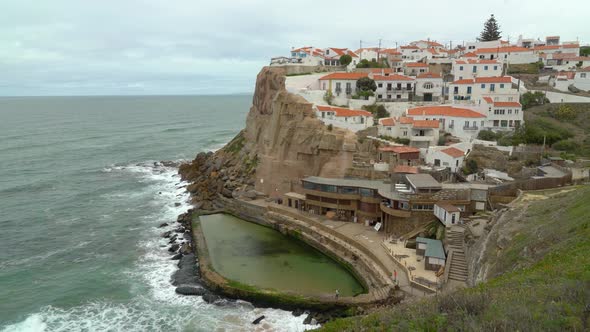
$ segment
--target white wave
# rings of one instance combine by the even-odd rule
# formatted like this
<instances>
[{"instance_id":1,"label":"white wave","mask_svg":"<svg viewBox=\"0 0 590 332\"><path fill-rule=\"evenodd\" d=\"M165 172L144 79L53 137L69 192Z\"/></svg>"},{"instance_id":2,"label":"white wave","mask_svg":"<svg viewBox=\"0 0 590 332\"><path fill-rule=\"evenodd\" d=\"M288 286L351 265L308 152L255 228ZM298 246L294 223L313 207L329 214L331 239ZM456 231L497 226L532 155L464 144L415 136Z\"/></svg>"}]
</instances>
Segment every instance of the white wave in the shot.
<instances>
[{"instance_id":1,"label":"white wave","mask_svg":"<svg viewBox=\"0 0 590 332\"><path fill-rule=\"evenodd\" d=\"M251 322L261 315L267 316L255 329L262 331L302 331L319 326L303 325L304 315L295 318L290 312L284 310L255 308L249 303L241 301L225 306L220 306L206 303L199 296L182 296L175 293L175 288L171 283L171 276L177 269L177 261L172 261L166 247L167 240L158 236L164 231L173 229L179 225L175 223L177 216L190 208L190 196L184 187L187 183L182 184L175 168L149 162L145 163L121 166L111 166L109 172L128 172L139 176L138 181L147 184L141 195L150 195L150 205L158 207L157 212L142 218L144 239L137 244L141 254L135 265L130 267L126 274L129 279L132 297L128 303L113 303L106 300L86 303L67 309L46 306L37 313L31 315L21 322L6 327L4 331L144 331L210 331L215 330L238 331L247 331L254 330ZM163 222L169 222L166 228L157 228Z\"/></svg>"}]
</instances>

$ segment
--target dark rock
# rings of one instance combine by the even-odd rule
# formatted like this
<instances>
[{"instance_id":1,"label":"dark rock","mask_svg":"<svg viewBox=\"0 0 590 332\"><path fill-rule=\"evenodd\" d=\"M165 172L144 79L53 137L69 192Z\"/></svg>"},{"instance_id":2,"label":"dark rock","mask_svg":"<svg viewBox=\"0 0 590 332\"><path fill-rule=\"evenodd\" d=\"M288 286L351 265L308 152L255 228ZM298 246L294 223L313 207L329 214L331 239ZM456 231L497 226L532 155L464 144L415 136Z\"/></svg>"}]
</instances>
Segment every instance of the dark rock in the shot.
<instances>
[{"instance_id":1,"label":"dark rock","mask_svg":"<svg viewBox=\"0 0 590 332\"><path fill-rule=\"evenodd\" d=\"M176 286L185 285L199 285L199 275L197 267L195 263L195 255L191 253L181 257L177 265L179 269L172 275L172 284Z\"/></svg>"},{"instance_id":2,"label":"dark rock","mask_svg":"<svg viewBox=\"0 0 590 332\"><path fill-rule=\"evenodd\" d=\"M183 256L183 254L181 253L179 253L175 255L170 259L173 260L180 260Z\"/></svg>"},{"instance_id":3,"label":"dark rock","mask_svg":"<svg viewBox=\"0 0 590 332\"><path fill-rule=\"evenodd\" d=\"M177 236L175 235L172 237L171 237L168 243L171 244L175 242L176 242L177 238Z\"/></svg>"},{"instance_id":4,"label":"dark rock","mask_svg":"<svg viewBox=\"0 0 590 332\"><path fill-rule=\"evenodd\" d=\"M292 312L293 316L298 317L302 315L303 313L304 315L304 310L300 309L296 309Z\"/></svg>"},{"instance_id":5,"label":"dark rock","mask_svg":"<svg viewBox=\"0 0 590 332\"><path fill-rule=\"evenodd\" d=\"M175 252L179 250L180 246L179 244L174 244L167 250L170 252Z\"/></svg>"},{"instance_id":6,"label":"dark rock","mask_svg":"<svg viewBox=\"0 0 590 332\"><path fill-rule=\"evenodd\" d=\"M254 325L256 325L260 323L265 317L264 315L261 316L255 319L252 323Z\"/></svg>"},{"instance_id":7,"label":"dark rock","mask_svg":"<svg viewBox=\"0 0 590 332\"><path fill-rule=\"evenodd\" d=\"M179 233L184 233L184 229L185 231L184 227L179 227L175 229L174 232Z\"/></svg>"},{"instance_id":8,"label":"dark rock","mask_svg":"<svg viewBox=\"0 0 590 332\"><path fill-rule=\"evenodd\" d=\"M220 297L214 294L209 293L202 295L203 300L207 303L213 303L218 300L220 299Z\"/></svg>"},{"instance_id":9,"label":"dark rock","mask_svg":"<svg viewBox=\"0 0 590 332\"><path fill-rule=\"evenodd\" d=\"M232 191L226 188L222 189L221 193L224 197L231 198L232 198Z\"/></svg>"},{"instance_id":10,"label":"dark rock","mask_svg":"<svg viewBox=\"0 0 590 332\"><path fill-rule=\"evenodd\" d=\"M160 235L164 238L169 238L172 232L171 231L167 231L161 234L163 235Z\"/></svg>"},{"instance_id":11,"label":"dark rock","mask_svg":"<svg viewBox=\"0 0 590 332\"><path fill-rule=\"evenodd\" d=\"M163 193L161 191L157 193L161 195Z\"/></svg>"},{"instance_id":12,"label":"dark rock","mask_svg":"<svg viewBox=\"0 0 590 332\"><path fill-rule=\"evenodd\" d=\"M176 207L182 206L181 205L181 203L178 203L178 202L173 205Z\"/></svg>"},{"instance_id":13,"label":"dark rock","mask_svg":"<svg viewBox=\"0 0 590 332\"><path fill-rule=\"evenodd\" d=\"M186 242L184 243L183 243L180 249L180 253L185 255L190 253L192 252L192 248L190 244L191 243Z\"/></svg>"},{"instance_id":14,"label":"dark rock","mask_svg":"<svg viewBox=\"0 0 590 332\"><path fill-rule=\"evenodd\" d=\"M312 314L308 314L308 316L304 319L303 324L307 325L311 324L312 319L312 317L313 319Z\"/></svg>"},{"instance_id":15,"label":"dark rock","mask_svg":"<svg viewBox=\"0 0 590 332\"><path fill-rule=\"evenodd\" d=\"M175 291L177 294L188 295L199 296L207 294L207 290L202 287L196 286L183 285L176 288Z\"/></svg>"},{"instance_id":16,"label":"dark rock","mask_svg":"<svg viewBox=\"0 0 590 332\"><path fill-rule=\"evenodd\" d=\"M203 204L203 202L201 201L197 201L199 202L196 202L193 204L195 209L201 209L201 208Z\"/></svg>"},{"instance_id":17,"label":"dark rock","mask_svg":"<svg viewBox=\"0 0 590 332\"><path fill-rule=\"evenodd\" d=\"M159 225L158 228L162 228L168 226L168 223L163 223Z\"/></svg>"},{"instance_id":18,"label":"dark rock","mask_svg":"<svg viewBox=\"0 0 590 332\"><path fill-rule=\"evenodd\" d=\"M250 190L248 191L244 193L243 192L243 196L247 198L254 199L257 197L256 191L252 190Z\"/></svg>"}]
</instances>

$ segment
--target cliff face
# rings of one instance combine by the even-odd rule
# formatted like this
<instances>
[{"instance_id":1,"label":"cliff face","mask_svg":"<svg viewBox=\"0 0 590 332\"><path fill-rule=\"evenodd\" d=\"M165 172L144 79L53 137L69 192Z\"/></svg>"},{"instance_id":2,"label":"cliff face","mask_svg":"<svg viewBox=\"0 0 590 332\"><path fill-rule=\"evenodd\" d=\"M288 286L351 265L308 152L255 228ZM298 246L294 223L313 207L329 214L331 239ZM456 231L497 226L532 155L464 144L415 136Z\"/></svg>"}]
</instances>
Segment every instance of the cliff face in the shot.
<instances>
[{"instance_id":1,"label":"cliff face","mask_svg":"<svg viewBox=\"0 0 590 332\"><path fill-rule=\"evenodd\" d=\"M285 88L285 69L266 67L258 74L253 104L247 117L246 128L222 149L213 154L200 153L191 163L180 166L180 173L184 179L193 182L188 188L194 195L196 201L204 201L205 207L220 193L227 197L245 196L253 198L256 190L272 197L294 190L300 185L299 179L305 176L343 177L346 169L352 166L353 154L356 150L357 138L355 134L349 131L337 128L330 130L315 116L311 104L302 97L288 93Z\"/></svg>"}]
</instances>

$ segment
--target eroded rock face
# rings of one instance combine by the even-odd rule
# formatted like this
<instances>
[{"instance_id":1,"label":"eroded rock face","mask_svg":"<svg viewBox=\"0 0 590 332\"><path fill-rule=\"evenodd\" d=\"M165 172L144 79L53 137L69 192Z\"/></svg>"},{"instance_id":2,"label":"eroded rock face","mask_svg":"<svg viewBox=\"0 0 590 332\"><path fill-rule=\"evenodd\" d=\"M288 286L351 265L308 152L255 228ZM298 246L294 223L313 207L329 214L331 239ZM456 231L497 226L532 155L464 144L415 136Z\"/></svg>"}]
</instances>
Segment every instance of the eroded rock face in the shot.
<instances>
[{"instance_id":1,"label":"eroded rock face","mask_svg":"<svg viewBox=\"0 0 590 332\"><path fill-rule=\"evenodd\" d=\"M202 153L190 164L181 165L180 172L183 178L193 183L186 188L192 193L196 202L211 201L220 193L226 196L239 197L243 194L256 190L272 197L294 190L300 185L300 178L308 176L342 177L352 164L353 154L356 150L357 140L355 133L337 128L330 130L316 117L311 104L302 97L288 93L285 88L285 69L265 67L258 75L253 103L248 115L245 129L223 148L215 153Z\"/></svg>"}]
</instances>

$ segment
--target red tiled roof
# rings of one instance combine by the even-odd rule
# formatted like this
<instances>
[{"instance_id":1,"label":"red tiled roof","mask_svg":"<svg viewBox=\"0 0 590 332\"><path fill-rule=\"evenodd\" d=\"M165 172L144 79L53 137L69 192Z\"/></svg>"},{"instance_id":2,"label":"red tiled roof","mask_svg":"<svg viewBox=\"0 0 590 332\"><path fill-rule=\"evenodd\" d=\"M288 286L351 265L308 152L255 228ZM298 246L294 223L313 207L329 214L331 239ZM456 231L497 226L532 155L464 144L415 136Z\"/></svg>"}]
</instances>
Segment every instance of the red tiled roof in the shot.
<instances>
[{"instance_id":1,"label":"red tiled roof","mask_svg":"<svg viewBox=\"0 0 590 332\"><path fill-rule=\"evenodd\" d=\"M478 118L485 117L485 115L469 109L461 108L450 106L426 106L422 107L418 107L408 110L408 115L415 116L448 116L453 117L474 118Z\"/></svg>"},{"instance_id":2,"label":"red tiled roof","mask_svg":"<svg viewBox=\"0 0 590 332\"><path fill-rule=\"evenodd\" d=\"M382 52L380 53L395 55L399 55L403 54L401 53L396 49L385 49L380 51Z\"/></svg>"},{"instance_id":3,"label":"red tiled roof","mask_svg":"<svg viewBox=\"0 0 590 332\"><path fill-rule=\"evenodd\" d=\"M476 54L487 53L497 53L518 52L532 52L532 50L527 48L520 47L514 46L509 46L505 47L487 48L481 48L476 50L475 52Z\"/></svg>"},{"instance_id":4,"label":"red tiled roof","mask_svg":"<svg viewBox=\"0 0 590 332\"><path fill-rule=\"evenodd\" d=\"M580 47L579 44L564 44L563 43L562 48L578 48Z\"/></svg>"},{"instance_id":5,"label":"red tiled roof","mask_svg":"<svg viewBox=\"0 0 590 332\"><path fill-rule=\"evenodd\" d=\"M373 116L370 112L362 110L354 110L336 107L326 106L322 106L318 105L317 108L320 112L331 111L333 111L337 117L342 117L363 116Z\"/></svg>"},{"instance_id":6,"label":"red tiled roof","mask_svg":"<svg viewBox=\"0 0 590 332\"><path fill-rule=\"evenodd\" d=\"M409 117L401 117L397 120L399 120L400 124L412 124L413 122L413 118Z\"/></svg>"},{"instance_id":7,"label":"red tiled roof","mask_svg":"<svg viewBox=\"0 0 590 332\"><path fill-rule=\"evenodd\" d=\"M441 75L429 72L425 73L422 73L417 75L417 78L421 79L422 78L427 78L432 79L437 78L441 78Z\"/></svg>"},{"instance_id":8,"label":"red tiled roof","mask_svg":"<svg viewBox=\"0 0 590 332\"><path fill-rule=\"evenodd\" d=\"M387 76L379 75L374 75L373 79L376 81L413 81L414 79L410 77L402 75L396 74L392 74Z\"/></svg>"},{"instance_id":9,"label":"red tiled roof","mask_svg":"<svg viewBox=\"0 0 590 332\"><path fill-rule=\"evenodd\" d=\"M414 120L413 123L413 127L418 128L439 128L440 124L441 123L437 120Z\"/></svg>"},{"instance_id":10,"label":"red tiled roof","mask_svg":"<svg viewBox=\"0 0 590 332\"><path fill-rule=\"evenodd\" d=\"M419 49L419 47L414 45L408 45L404 46L400 46L400 49Z\"/></svg>"},{"instance_id":11,"label":"red tiled roof","mask_svg":"<svg viewBox=\"0 0 590 332\"><path fill-rule=\"evenodd\" d=\"M388 152L393 152L398 154L407 153L414 153L419 152L421 151L417 148L406 146L389 146L385 147L379 148L379 151Z\"/></svg>"},{"instance_id":12,"label":"red tiled roof","mask_svg":"<svg viewBox=\"0 0 590 332\"><path fill-rule=\"evenodd\" d=\"M532 49L534 50L553 50L560 49L560 46L558 45L544 45L540 46L537 46Z\"/></svg>"},{"instance_id":13,"label":"red tiled roof","mask_svg":"<svg viewBox=\"0 0 590 332\"><path fill-rule=\"evenodd\" d=\"M392 68L374 68L370 69L371 73L378 74L384 73L388 73L389 74L394 73L394 69Z\"/></svg>"},{"instance_id":14,"label":"red tiled roof","mask_svg":"<svg viewBox=\"0 0 590 332\"><path fill-rule=\"evenodd\" d=\"M498 64L499 62L495 60L487 60L483 59L479 60L467 59L469 60L460 60L456 61L456 64Z\"/></svg>"},{"instance_id":15,"label":"red tiled roof","mask_svg":"<svg viewBox=\"0 0 590 332\"><path fill-rule=\"evenodd\" d=\"M454 158L458 158L463 156L465 155L464 151L461 150L453 147L449 147L451 148L448 148L440 151Z\"/></svg>"},{"instance_id":16,"label":"red tiled roof","mask_svg":"<svg viewBox=\"0 0 590 332\"><path fill-rule=\"evenodd\" d=\"M396 165L394 168L393 172L396 173L402 173L417 174L418 172L418 168L414 166L402 165Z\"/></svg>"},{"instance_id":17,"label":"red tiled roof","mask_svg":"<svg viewBox=\"0 0 590 332\"><path fill-rule=\"evenodd\" d=\"M494 102L494 107L521 107L521 104L518 102Z\"/></svg>"},{"instance_id":18,"label":"red tiled roof","mask_svg":"<svg viewBox=\"0 0 590 332\"><path fill-rule=\"evenodd\" d=\"M584 72L590 72L590 66L588 67L586 67L579 70L577 71Z\"/></svg>"},{"instance_id":19,"label":"red tiled roof","mask_svg":"<svg viewBox=\"0 0 590 332\"><path fill-rule=\"evenodd\" d=\"M379 118L379 123L384 126L394 126L395 124L395 120L392 118L381 118L380 120Z\"/></svg>"},{"instance_id":20,"label":"red tiled roof","mask_svg":"<svg viewBox=\"0 0 590 332\"><path fill-rule=\"evenodd\" d=\"M357 80L364 77L368 77L368 73L354 72L349 73L347 72L335 72L322 77L318 80Z\"/></svg>"},{"instance_id":21,"label":"red tiled roof","mask_svg":"<svg viewBox=\"0 0 590 332\"><path fill-rule=\"evenodd\" d=\"M490 97L483 97L483 98L488 104L492 104L494 103L492 98Z\"/></svg>"},{"instance_id":22,"label":"red tiled roof","mask_svg":"<svg viewBox=\"0 0 590 332\"><path fill-rule=\"evenodd\" d=\"M469 53L466 53L462 56L465 57L477 57L477 55L476 54L472 52L467 52Z\"/></svg>"},{"instance_id":23,"label":"red tiled roof","mask_svg":"<svg viewBox=\"0 0 590 332\"><path fill-rule=\"evenodd\" d=\"M408 67L428 67L428 64L424 63L421 63L412 62L408 63L405 63L405 66Z\"/></svg>"}]
</instances>

